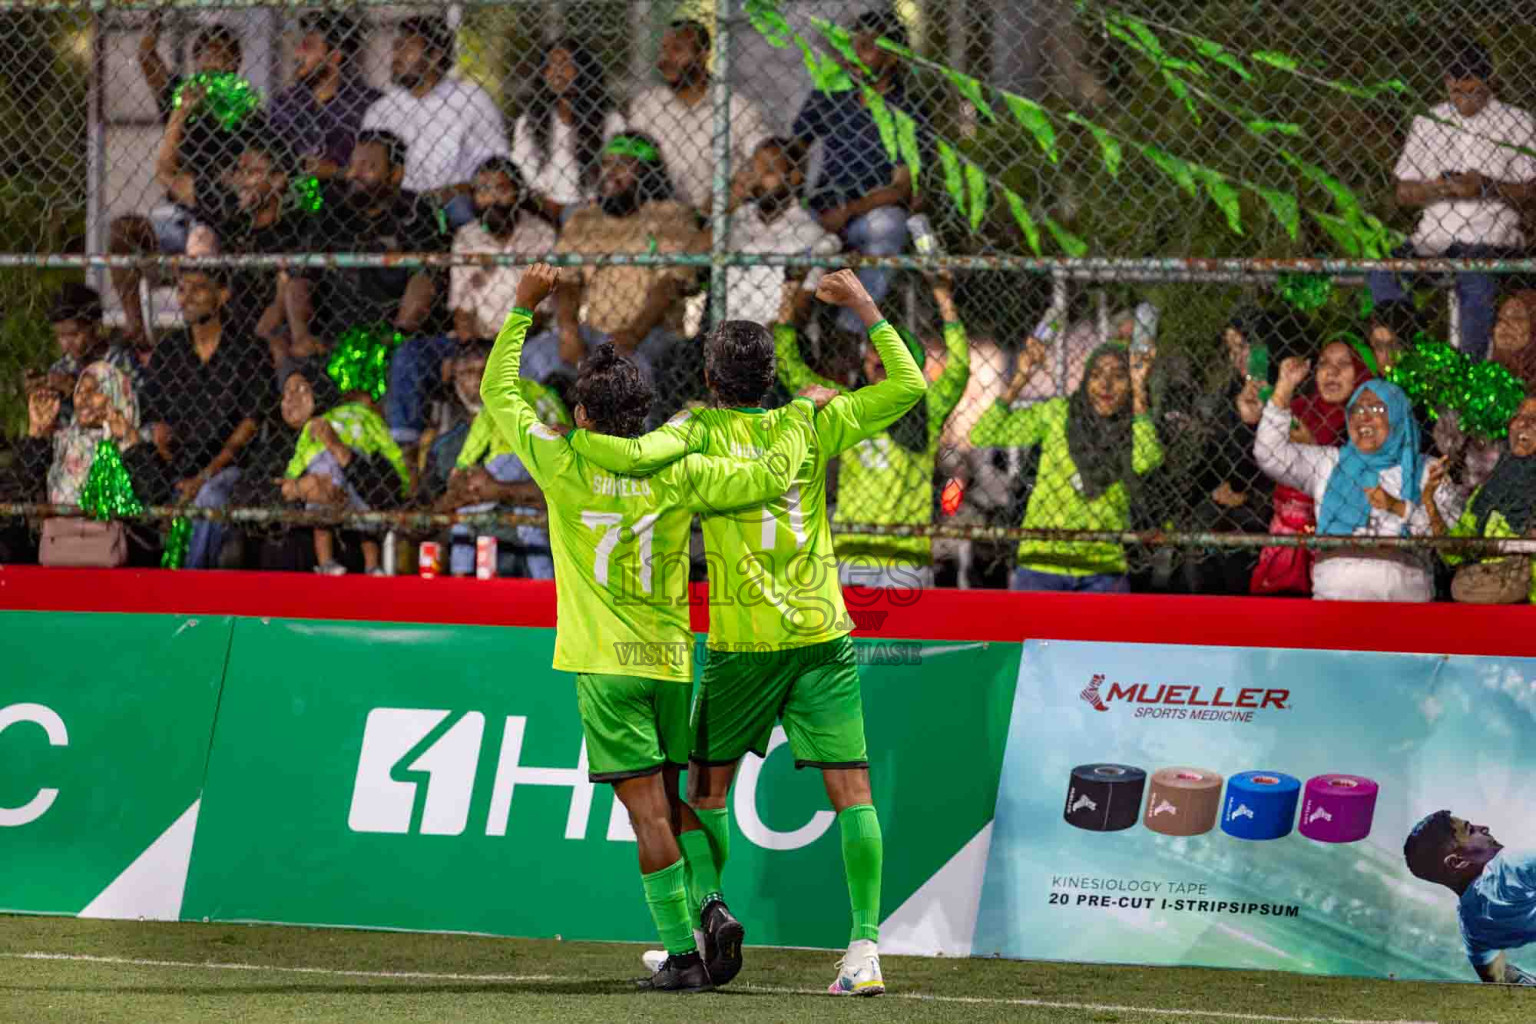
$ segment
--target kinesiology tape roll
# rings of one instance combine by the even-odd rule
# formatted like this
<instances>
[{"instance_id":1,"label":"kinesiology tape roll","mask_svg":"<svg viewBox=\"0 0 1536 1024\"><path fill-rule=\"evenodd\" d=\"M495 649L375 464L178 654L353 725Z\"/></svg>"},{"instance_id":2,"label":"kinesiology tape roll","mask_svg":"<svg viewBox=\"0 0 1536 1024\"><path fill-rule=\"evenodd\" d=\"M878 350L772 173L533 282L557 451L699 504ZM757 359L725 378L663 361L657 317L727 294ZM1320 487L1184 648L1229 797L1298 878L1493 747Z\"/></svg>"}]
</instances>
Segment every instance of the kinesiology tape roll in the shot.
<instances>
[{"instance_id":1,"label":"kinesiology tape roll","mask_svg":"<svg viewBox=\"0 0 1536 1024\"><path fill-rule=\"evenodd\" d=\"M1220 774L1203 769L1186 767L1169 767L1153 772L1144 823L1151 830L1171 836L1193 836L1209 832L1215 825L1220 807L1223 778Z\"/></svg>"},{"instance_id":2,"label":"kinesiology tape roll","mask_svg":"<svg viewBox=\"0 0 1536 1024\"><path fill-rule=\"evenodd\" d=\"M1225 833L1240 839L1261 841L1277 839L1290 834L1294 823L1301 785L1296 777L1273 771L1246 771L1234 775L1228 782L1221 817L1221 828Z\"/></svg>"},{"instance_id":3,"label":"kinesiology tape roll","mask_svg":"<svg viewBox=\"0 0 1536 1024\"><path fill-rule=\"evenodd\" d=\"M1075 827L1097 832L1118 831L1132 827L1138 819L1147 776L1144 770L1133 766L1105 763L1091 763L1074 768L1071 773L1064 811L1064 820Z\"/></svg>"},{"instance_id":4,"label":"kinesiology tape roll","mask_svg":"<svg viewBox=\"0 0 1536 1024\"><path fill-rule=\"evenodd\" d=\"M1346 843L1358 841L1369 836L1379 789L1377 782L1364 777L1341 774L1324 774L1309 779L1305 786L1299 829L1302 835L1317 841L1331 843Z\"/></svg>"}]
</instances>

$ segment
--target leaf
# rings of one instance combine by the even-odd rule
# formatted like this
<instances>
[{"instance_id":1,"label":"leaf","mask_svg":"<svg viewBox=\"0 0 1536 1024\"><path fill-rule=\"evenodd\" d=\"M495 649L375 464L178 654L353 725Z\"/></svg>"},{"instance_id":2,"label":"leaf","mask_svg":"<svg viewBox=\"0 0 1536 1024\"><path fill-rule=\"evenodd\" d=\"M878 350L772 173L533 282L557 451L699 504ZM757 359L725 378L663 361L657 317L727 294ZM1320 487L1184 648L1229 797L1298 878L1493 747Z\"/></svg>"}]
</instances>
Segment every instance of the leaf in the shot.
<instances>
[{"instance_id":1,"label":"leaf","mask_svg":"<svg viewBox=\"0 0 1536 1024\"><path fill-rule=\"evenodd\" d=\"M1197 165L1192 168L1204 186L1207 193L1225 216L1230 230L1239 235L1243 234L1241 222L1241 207L1239 194L1219 173L1210 168Z\"/></svg>"},{"instance_id":2,"label":"leaf","mask_svg":"<svg viewBox=\"0 0 1536 1024\"><path fill-rule=\"evenodd\" d=\"M1165 54L1158 38L1144 23L1137 19L1128 15L1120 14L1113 19L1122 24L1131 31L1150 54L1161 57Z\"/></svg>"},{"instance_id":3,"label":"leaf","mask_svg":"<svg viewBox=\"0 0 1536 1024\"><path fill-rule=\"evenodd\" d=\"M1246 127L1251 131L1261 134L1271 132L1293 136L1301 134L1301 126L1292 122L1284 122L1265 120L1250 120L1245 122Z\"/></svg>"},{"instance_id":4,"label":"leaf","mask_svg":"<svg viewBox=\"0 0 1536 1024\"><path fill-rule=\"evenodd\" d=\"M1294 241L1298 236L1300 224L1299 213L1299 205L1295 197L1288 193L1265 187L1256 187L1252 189L1266 201L1275 217L1285 228L1290 238Z\"/></svg>"},{"instance_id":5,"label":"leaf","mask_svg":"<svg viewBox=\"0 0 1536 1024\"><path fill-rule=\"evenodd\" d=\"M1055 131L1044 108L1033 101L1009 92L1003 92L1005 101L1016 120L1031 133L1052 164L1058 163L1059 159Z\"/></svg>"},{"instance_id":6,"label":"leaf","mask_svg":"<svg viewBox=\"0 0 1536 1024\"><path fill-rule=\"evenodd\" d=\"M1362 254L1360 241L1353 226L1345 220L1320 211L1308 210L1309 214L1326 230L1347 256L1358 257Z\"/></svg>"},{"instance_id":7,"label":"leaf","mask_svg":"<svg viewBox=\"0 0 1536 1024\"><path fill-rule=\"evenodd\" d=\"M978 80L952 69L945 68L945 74L952 81L963 96L973 104L978 112L982 114L990 121L996 121L996 115L993 109L986 99L982 85Z\"/></svg>"},{"instance_id":8,"label":"leaf","mask_svg":"<svg viewBox=\"0 0 1536 1024\"><path fill-rule=\"evenodd\" d=\"M1192 119L1197 125L1202 123L1200 116L1184 82L1167 70L1163 68L1161 75L1172 92L1181 100Z\"/></svg>"},{"instance_id":9,"label":"leaf","mask_svg":"<svg viewBox=\"0 0 1536 1024\"><path fill-rule=\"evenodd\" d=\"M1250 54L1251 58L1266 64L1285 70L1294 71L1299 68L1299 63L1293 58L1286 54L1274 51L1258 51Z\"/></svg>"},{"instance_id":10,"label":"leaf","mask_svg":"<svg viewBox=\"0 0 1536 1024\"><path fill-rule=\"evenodd\" d=\"M945 188L958 210L966 210L964 183L964 178L957 153L942 139L936 139L936 145L944 174Z\"/></svg>"},{"instance_id":11,"label":"leaf","mask_svg":"<svg viewBox=\"0 0 1536 1024\"><path fill-rule=\"evenodd\" d=\"M969 217L972 231L977 231L985 217L988 201L988 180L985 172L978 164L968 161L964 164L970 201Z\"/></svg>"},{"instance_id":12,"label":"leaf","mask_svg":"<svg viewBox=\"0 0 1536 1024\"><path fill-rule=\"evenodd\" d=\"M812 18L812 23L835 50L850 64L867 73L868 69L858 57L853 45L851 34L845 28L825 19Z\"/></svg>"},{"instance_id":13,"label":"leaf","mask_svg":"<svg viewBox=\"0 0 1536 1024\"><path fill-rule=\"evenodd\" d=\"M1205 69L1197 63L1181 59L1169 58L1162 61L1162 68L1169 71L1174 70L1186 71L1201 76L1206 76Z\"/></svg>"},{"instance_id":14,"label":"leaf","mask_svg":"<svg viewBox=\"0 0 1536 1024\"><path fill-rule=\"evenodd\" d=\"M1230 69L1245 81L1251 80L1251 76L1239 59L1230 53L1223 47L1212 40L1197 36L1194 40L1194 45L1200 54Z\"/></svg>"},{"instance_id":15,"label":"leaf","mask_svg":"<svg viewBox=\"0 0 1536 1024\"><path fill-rule=\"evenodd\" d=\"M1340 182L1319 167L1302 160L1287 150L1279 149L1281 156L1310 180L1330 193L1340 214L1350 221L1357 220L1360 212L1358 201L1352 192Z\"/></svg>"},{"instance_id":16,"label":"leaf","mask_svg":"<svg viewBox=\"0 0 1536 1024\"><path fill-rule=\"evenodd\" d=\"M1053 219L1047 218L1045 222L1048 229L1064 252L1075 258L1080 258L1088 252L1088 247L1086 243L1060 225Z\"/></svg>"},{"instance_id":17,"label":"leaf","mask_svg":"<svg viewBox=\"0 0 1536 1024\"><path fill-rule=\"evenodd\" d=\"M862 85L861 89L867 104L868 109L879 130L881 140L889 160L894 162L900 158L898 135L892 115L882 96L868 85Z\"/></svg>"},{"instance_id":18,"label":"leaf","mask_svg":"<svg viewBox=\"0 0 1536 1024\"><path fill-rule=\"evenodd\" d=\"M1122 149L1119 142L1105 129L1072 112L1067 115L1067 119L1088 129L1100 146L1105 167L1112 177L1117 177L1122 161Z\"/></svg>"},{"instance_id":19,"label":"leaf","mask_svg":"<svg viewBox=\"0 0 1536 1024\"><path fill-rule=\"evenodd\" d=\"M1197 196L1198 188L1189 164L1185 161L1155 146L1141 145L1140 149L1143 154L1169 176L1192 197Z\"/></svg>"},{"instance_id":20,"label":"leaf","mask_svg":"<svg viewBox=\"0 0 1536 1024\"><path fill-rule=\"evenodd\" d=\"M1026 238L1028 244L1036 256L1040 256L1042 252L1039 231L1022 198L1006 187L1000 186L1006 201L1015 219Z\"/></svg>"},{"instance_id":21,"label":"leaf","mask_svg":"<svg viewBox=\"0 0 1536 1024\"><path fill-rule=\"evenodd\" d=\"M801 50L805 65L815 87L820 91L828 94L847 91L853 88L853 82L844 69L833 59L818 54L800 37L796 34L795 41Z\"/></svg>"},{"instance_id":22,"label":"leaf","mask_svg":"<svg viewBox=\"0 0 1536 1024\"><path fill-rule=\"evenodd\" d=\"M913 194L919 194L922 165L922 155L913 118L897 107L893 112L897 134L898 149L909 170Z\"/></svg>"},{"instance_id":23,"label":"leaf","mask_svg":"<svg viewBox=\"0 0 1536 1024\"><path fill-rule=\"evenodd\" d=\"M747 0L745 9L751 23L770 45L776 48L785 48L792 42L795 33L778 9L778 0Z\"/></svg>"}]
</instances>

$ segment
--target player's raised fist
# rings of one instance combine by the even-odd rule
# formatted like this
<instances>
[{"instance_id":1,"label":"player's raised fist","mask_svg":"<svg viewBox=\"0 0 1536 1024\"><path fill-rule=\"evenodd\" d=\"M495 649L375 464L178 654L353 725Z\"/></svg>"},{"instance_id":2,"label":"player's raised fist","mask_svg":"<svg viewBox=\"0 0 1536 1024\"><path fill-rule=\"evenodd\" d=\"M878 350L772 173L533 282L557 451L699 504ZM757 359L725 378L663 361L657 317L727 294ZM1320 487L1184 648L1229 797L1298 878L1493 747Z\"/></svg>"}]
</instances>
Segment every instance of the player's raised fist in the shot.
<instances>
[{"instance_id":1,"label":"player's raised fist","mask_svg":"<svg viewBox=\"0 0 1536 1024\"><path fill-rule=\"evenodd\" d=\"M558 279L558 271L549 265L541 263L532 265L524 272L519 281L514 302L515 307L533 311L553 291Z\"/></svg>"},{"instance_id":2,"label":"player's raised fist","mask_svg":"<svg viewBox=\"0 0 1536 1024\"><path fill-rule=\"evenodd\" d=\"M845 269L824 276L818 284L815 294L818 300L835 306L850 307L873 301L853 270Z\"/></svg>"}]
</instances>

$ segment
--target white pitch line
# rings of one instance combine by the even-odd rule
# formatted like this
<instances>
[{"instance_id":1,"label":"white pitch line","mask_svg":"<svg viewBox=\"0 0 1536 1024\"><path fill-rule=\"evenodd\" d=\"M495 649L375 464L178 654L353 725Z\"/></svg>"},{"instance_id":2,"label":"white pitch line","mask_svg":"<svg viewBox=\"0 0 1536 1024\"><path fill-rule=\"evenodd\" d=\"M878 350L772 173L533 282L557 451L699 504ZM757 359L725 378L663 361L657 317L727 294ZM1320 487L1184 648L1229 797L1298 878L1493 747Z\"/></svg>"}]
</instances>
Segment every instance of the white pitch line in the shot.
<instances>
[{"instance_id":1,"label":"white pitch line","mask_svg":"<svg viewBox=\"0 0 1536 1024\"><path fill-rule=\"evenodd\" d=\"M232 963L170 961L38 952L0 954L0 959L79 962L133 966L292 973L339 977L492 982L529 982L558 980L554 975L521 975L370 971ZM1081 1003L1015 998L947 996L914 993L887 993L881 998L956 1004L1011 1006L1105 1012L1137 1013L1168 1016L1189 1016L1266 1024L1437 1024L1432 1021L1304 1017L1190 1009L1175 1009L1109 1004ZM770 994L818 996L825 995L825 990L748 985L734 985L733 989Z\"/></svg>"},{"instance_id":2,"label":"white pitch line","mask_svg":"<svg viewBox=\"0 0 1536 1024\"><path fill-rule=\"evenodd\" d=\"M164 967L261 972L276 972L383 979L520 982L550 981L558 979L552 975L517 975L371 971L233 963L201 962L185 962L36 952L0 954L0 958L42 961L65 961L149 967Z\"/></svg>"}]
</instances>

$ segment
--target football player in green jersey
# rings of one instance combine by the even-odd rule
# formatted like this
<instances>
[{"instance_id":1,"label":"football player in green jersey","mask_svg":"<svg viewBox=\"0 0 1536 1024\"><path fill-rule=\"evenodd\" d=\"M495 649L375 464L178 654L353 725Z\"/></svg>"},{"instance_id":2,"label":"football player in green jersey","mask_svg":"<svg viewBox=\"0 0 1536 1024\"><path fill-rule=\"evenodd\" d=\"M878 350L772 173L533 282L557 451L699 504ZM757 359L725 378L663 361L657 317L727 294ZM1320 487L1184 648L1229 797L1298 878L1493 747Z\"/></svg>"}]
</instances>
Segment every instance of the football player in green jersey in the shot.
<instances>
[{"instance_id":1,"label":"football player in green jersey","mask_svg":"<svg viewBox=\"0 0 1536 1024\"><path fill-rule=\"evenodd\" d=\"M610 782L629 813L637 839L644 892L669 959L642 985L656 990L695 991L712 987L690 924L683 863L673 824L689 813L679 798L678 779L691 743L688 710L693 672L687 574L667 572L666 552L687 551L692 513L758 505L781 497L804 464L812 437L813 402L799 398L786 410L772 444L753 462L693 454L644 479L607 472L576 453L561 434L544 425L518 385L521 350L535 308L554 288L557 271L541 263L524 273L487 365L479 392L496 427L545 494L557 590L557 631L553 666L574 673L592 781ZM582 431L632 438L639 434L654 394L636 366L605 344L582 362L575 388L574 420Z\"/></svg>"},{"instance_id":2,"label":"football player in green jersey","mask_svg":"<svg viewBox=\"0 0 1536 1024\"><path fill-rule=\"evenodd\" d=\"M816 413L811 455L784 496L746 514L719 510L703 519L710 578L709 656L694 710L695 737L689 769L689 801L702 825L700 836L686 822L679 838L688 866L690 895L699 908L711 973L722 984L740 970L741 926L724 906L719 877L728 854L728 792L739 760L749 751L765 756L775 724L781 720L798 767L819 767L839 822L853 921L851 940L830 993L875 995L885 991L877 951L883 844L870 788L860 685L826 508L826 468L830 459L888 428L925 396L926 382L910 353L851 270L824 276L815 293L822 300L859 315L882 362L885 379L832 399ZM795 410L756 407L776 379L775 339L765 326L727 320L706 341L705 378L715 406L679 415L657 431L632 440L577 430L570 435L573 450L616 472L647 473L699 453L750 458L768 448Z\"/></svg>"}]
</instances>

